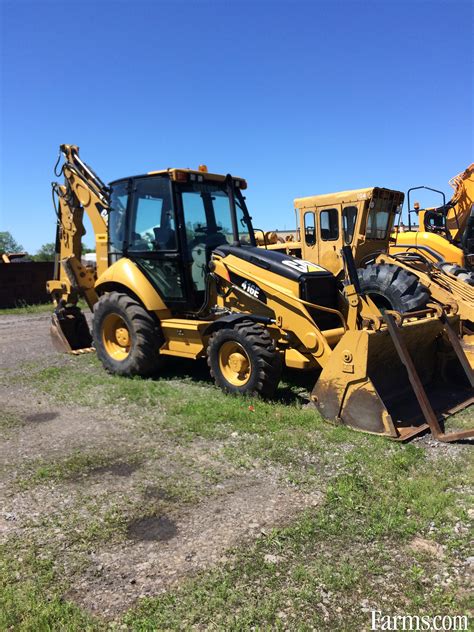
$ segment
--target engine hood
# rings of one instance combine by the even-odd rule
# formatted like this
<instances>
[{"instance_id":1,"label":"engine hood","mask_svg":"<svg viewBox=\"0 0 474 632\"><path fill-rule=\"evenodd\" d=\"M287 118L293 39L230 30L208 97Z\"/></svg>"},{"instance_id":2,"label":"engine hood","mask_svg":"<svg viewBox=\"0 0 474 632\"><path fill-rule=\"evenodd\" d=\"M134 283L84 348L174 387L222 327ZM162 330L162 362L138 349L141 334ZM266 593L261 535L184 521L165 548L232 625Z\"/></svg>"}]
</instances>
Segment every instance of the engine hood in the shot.
<instances>
[{"instance_id":1,"label":"engine hood","mask_svg":"<svg viewBox=\"0 0 474 632\"><path fill-rule=\"evenodd\" d=\"M213 251L223 257L232 255L267 270L286 278L296 281L300 281L304 277L321 277L326 278L335 276L331 272L319 265L284 254L276 251L250 246L243 246L221 245Z\"/></svg>"}]
</instances>

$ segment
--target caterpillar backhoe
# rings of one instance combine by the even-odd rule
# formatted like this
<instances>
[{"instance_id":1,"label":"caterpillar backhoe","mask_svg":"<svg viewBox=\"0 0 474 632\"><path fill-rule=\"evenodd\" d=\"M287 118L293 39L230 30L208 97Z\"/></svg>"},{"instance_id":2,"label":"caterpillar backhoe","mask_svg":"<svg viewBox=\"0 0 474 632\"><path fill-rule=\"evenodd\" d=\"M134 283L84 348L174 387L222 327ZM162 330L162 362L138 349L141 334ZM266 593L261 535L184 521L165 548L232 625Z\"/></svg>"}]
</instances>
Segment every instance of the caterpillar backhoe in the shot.
<instances>
[{"instance_id":1,"label":"caterpillar backhoe","mask_svg":"<svg viewBox=\"0 0 474 632\"><path fill-rule=\"evenodd\" d=\"M194 359L206 357L215 383L227 392L271 396L277 387L283 366L311 370L318 376L310 398L325 419L402 441L428 429L443 442L474 436L474 430L446 433L442 429L444 417L472 403L473 371L455 333L457 318L434 304L407 316L391 310L382 315L372 300L361 292L350 248L343 249L348 282L340 292L335 275L319 265L256 247L255 235L243 193L247 185L243 178L209 173L204 165L196 170L174 168L116 180L107 187L81 159L77 146L61 145L64 161L59 172L64 175L64 184L53 184L58 219L56 273L47 286L56 304L52 328L53 338L62 349L77 352L93 346L106 370L123 376L156 374L167 355ZM96 238L97 274L80 264L84 211L90 218ZM82 296L93 311L92 335L77 302Z\"/></svg>"}]
</instances>

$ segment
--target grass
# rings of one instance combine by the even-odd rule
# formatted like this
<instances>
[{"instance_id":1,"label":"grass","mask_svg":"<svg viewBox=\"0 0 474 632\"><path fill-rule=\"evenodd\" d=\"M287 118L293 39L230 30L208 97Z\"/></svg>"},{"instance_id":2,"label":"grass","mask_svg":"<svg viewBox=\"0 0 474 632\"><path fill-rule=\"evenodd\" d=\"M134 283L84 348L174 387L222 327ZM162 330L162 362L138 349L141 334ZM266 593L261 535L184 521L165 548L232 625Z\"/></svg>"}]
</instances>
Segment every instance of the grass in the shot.
<instances>
[{"instance_id":1,"label":"grass","mask_svg":"<svg viewBox=\"0 0 474 632\"><path fill-rule=\"evenodd\" d=\"M0 410L0 429L3 431L8 431L23 425L25 423L21 416L17 413L7 410Z\"/></svg>"},{"instance_id":2,"label":"grass","mask_svg":"<svg viewBox=\"0 0 474 632\"><path fill-rule=\"evenodd\" d=\"M398 444L324 423L315 411L304 408L301 382L284 383L275 402L226 396L208 382L202 368L183 363L172 364L157 380L127 379L105 374L95 357L88 354L45 369L31 364L26 376L37 392L60 404L77 405L129 419L128 430L141 437L142 444L130 451L139 466L134 494L112 490L100 496L89 490L96 469L110 466L126 458L120 449L70 453L58 459L41 459L25 463L18 482L28 492L50 484L79 490L69 511L59 511L28 527L23 535L10 537L3 553L2 579L3 583L0 629L37 630L73 630L128 629L136 631L191 628L237 630L255 629L352 630L368 627L371 607L389 614L464 614L468 609L465 590L456 572L469 554L469 532L458 527L468 524L473 464L466 446L428 453L423 446ZM294 517L288 526L270 530L256 541L235 548L227 554L228 561L185 581L159 596L140 599L136 606L109 622L87 614L64 598L88 551L123 541L128 523L157 509L155 501L146 500L145 490L150 484L160 488L160 508L195 504L222 479L228 466L257 473L273 467L298 490L321 490L322 504ZM180 463L181 475L161 471L158 441L165 436ZM191 458L193 443L201 441L218 451L222 459L198 465ZM444 558L410 547L415 536L442 545ZM58 561L75 552L79 560L65 572ZM65 539L58 542L41 534L53 534L59 527ZM449 576L449 584L436 578ZM16 373L5 379L19 379Z\"/></svg>"},{"instance_id":3,"label":"grass","mask_svg":"<svg viewBox=\"0 0 474 632\"><path fill-rule=\"evenodd\" d=\"M0 315L22 315L35 314L52 313L54 309L54 306L52 302L29 304L24 301L19 301L18 305L14 307L0 309ZM77 305L83 310L87 309L86 303L82 300L80 300Z\"/></svg>"},{"instance_id":4,"label":"grass","mask_svg":"<svg viewBox=\"0 0 474 632\"><path fill-rule=\"evenodd\" d=\"M126 379L106 373L95 355L89 354L76 358L67 366L52 366L42 369L30 363L29 378L39 391L59 402L73 403L94 408L112 407L125 413L134 413L139 406L141 420L145 423L151 422L171 430L182 438L203 437L210 439L224 439L232 432L265 437L281 432L285 442L292 441L292 433L312 432L316 426L329 440L338 442L355 435L344 427L334 427L324 423L317 411L303 408L304 401L298 396L298 386L284 384L280 391L285 394L280 401L266 402L259 399L226 395L206 378L207 367L203 364L196 368L195 363L170 362L167 372L155 379L132 378ZM301 445L305 440L301 435L298 440ZM72 382L75 389L68 388ZM163 416L167 419L163 425Z\"/></svg>"},{"instance_id":5,"label":"grass","mask_svg":"<svg viewBox=\"0 0 474 632\"><path fill-rule=\"evenodd\" d=\"M10 539L7 545L2 546L0 558L0 630L19 630L33 632L52 630L98 630L98 624L92 617L70 602L64 599L60 590L54 588L57 577L53 559L45 555L40 549L33 547L24 548L18 539Z\"/></svg>"},{"instance_id":6,"label":"grass","mask_svg":"<svg viewBox=\"0 0 474 632\"><path fill-rule=\"evenodd\" d=\"M347 469L333 479L323 505L296 518L290 526L272 531L252 545L235 549L226 564L186 582L180 587L158 597L140 600L139 604L116 620L115 624L133 630L189 629L193 627L233 630L256 629L298 629L339 630L362 629L370 617L363 607L376 607L391 613L423 614L428 613L461 614L467 611L467 600L459 594L455 585L440 587L434 577L439 561L422 555L416 560L406 546L414 533L423 533L429 523L452 527L458 516L452 514L454 487L470 480L461 463L455 464L449 459L439 459L436 468L429 471L429 465L419 448L396 446L385 452L383 464L376 459L367 460L368 452L365 448L346 456L344 464ZM91 617L63 599L64 585L57 587L58 569L48 556L44 559L31 551L18 562L20 544L16 542L8 549L4 598L5 629L14 622L23 630L43 629L98 630L106 626L105 622ZM401 497L400 490L406 479L413 482Z\"/></svg>"},{"instance_id":7,"label":"grass","mask_svg":"<svg viewBox=\"0 0 474 632\"><path fill-rule=\"evenodd\" d=\"M453 465L449 459L439 463L437 471L430 471L421 449L396 446L385 452L383 463L377 459L382 449L368 460L369 451L364 448L346 457L347 470L332 481L322 507L306 513L287 528L275 530L248 550L238 550L232 562L187 584L179 590L158 598L146 600L125 616L125 621L133 630L174 629L213 626L219 629L248 629L252 628L340 630L359 629L368 624L368 616L361 608L361 600L385 607L386 611L416 613L437 612L460 614L468 607L465 600L457 596L455 588L438 588L433 578L436 561L424 558L416 564L405 547L414 533L423 533L431 520L440 526L453 525L452 507L454 493L449 491L452 486L469 479L461 464ZM404 493L399 492L408 478L412 483Z\"/></svg>"},{"instance_id":8,"label":"grass","mask_svg":"<svg viewBox=\"0 0 474 632\"><path fill-rule=\"evenodd\" d=\"M53 311L54 307L52 303L30 304L25 303L19 305L15 307L7 308L0 308L0 315L18 315L35 314L50 313Z\"/></svg>"}]
</instances>

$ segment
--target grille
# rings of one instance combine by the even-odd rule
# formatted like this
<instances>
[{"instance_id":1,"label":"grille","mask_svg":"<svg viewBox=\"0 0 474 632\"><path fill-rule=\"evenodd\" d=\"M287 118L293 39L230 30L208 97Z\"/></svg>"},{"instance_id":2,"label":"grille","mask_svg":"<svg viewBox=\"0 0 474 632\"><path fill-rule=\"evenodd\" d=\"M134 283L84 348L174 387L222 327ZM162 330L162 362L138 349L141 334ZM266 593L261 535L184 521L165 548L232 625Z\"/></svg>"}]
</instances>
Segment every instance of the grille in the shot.
<instances>
[{"instance_id":1,"label":"grille","mask_svg":"<svg viewBox=\"0 0 474 632\"><path fill-rule=\"evenodd\" d=\"M337 309L338 305L338 293L336 277L329 273L326 275L303 276L300 282L300 297L304 300L327 308ZM335 328L341 326L340 318L336 315L312 308L307 308L318 327L322 330Z\"/></svg>"}]
</instances>

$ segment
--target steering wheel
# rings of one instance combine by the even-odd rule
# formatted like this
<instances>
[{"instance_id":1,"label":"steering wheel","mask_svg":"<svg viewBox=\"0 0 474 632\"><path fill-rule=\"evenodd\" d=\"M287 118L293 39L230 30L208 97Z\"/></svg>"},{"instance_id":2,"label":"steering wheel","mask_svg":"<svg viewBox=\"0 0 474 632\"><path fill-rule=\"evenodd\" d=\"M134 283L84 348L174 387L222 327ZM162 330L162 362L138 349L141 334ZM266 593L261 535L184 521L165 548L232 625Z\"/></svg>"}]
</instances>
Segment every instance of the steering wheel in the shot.
<instances>
[{"instance_id":1,"label":"steering wheel","mask_svg":"<svg viewBox=\"0 0 474 632\"><path fill-rule=\"evenodd\" d=\"M196 223L193 227L194 232L196 233L200 233L207 234L209 231L208 227L202 224L198 223Z\"/></svg>"}]
</instances>

